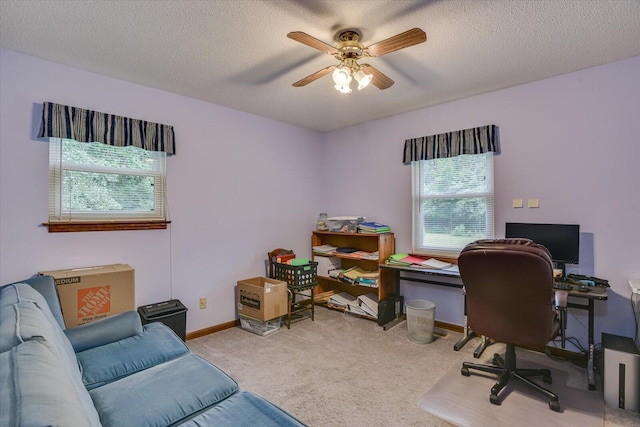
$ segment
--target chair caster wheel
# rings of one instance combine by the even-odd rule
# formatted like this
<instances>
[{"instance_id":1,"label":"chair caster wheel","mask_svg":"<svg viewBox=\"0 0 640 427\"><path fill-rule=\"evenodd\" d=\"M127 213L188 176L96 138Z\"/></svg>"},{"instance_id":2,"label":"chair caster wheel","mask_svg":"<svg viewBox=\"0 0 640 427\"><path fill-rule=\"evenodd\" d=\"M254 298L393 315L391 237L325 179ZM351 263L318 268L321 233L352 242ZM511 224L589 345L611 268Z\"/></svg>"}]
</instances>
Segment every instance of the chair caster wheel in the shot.
<instances>
[{"instance_id":1,"label":"chair caster wheel","mask_svg":"<svg viewBox=\"0 0 640 427\"><path fill-rule=\"evenodd\" d=\"M554 411L559 412L560 410L560 405L558 401L556 400L551 400L549 403L549 408Z\"/></svg>"},{"instance_id":2,"label":"chair caster wheel","mask_svg":"<svg viewBox=\"0 0 640 427\"><path fill-rule=\"evenodd\" d=\"M490 399L489 399L491 403L496 405L500 405L500 401L498 396L499 395L491 393L493 394L490 394Z\"/></svg>"},{"instance_id":3,"label":"chair caster wheel","mask_svg":"<svg viewBox=\"0 0 640 427\"><path fill-rule=\"evenodd\" d=\"M543 382L548 384L552 384L552 377L550 376L543 376Z\"/></svg>"},{"instance_id":4,"label":"chair caster wheel","mask_svg":"<svg viewBox=\"0 0 640 427\"><path fill-rule=\"evenodd\" d=\"M470 373L468 368L464 367L461 368L461 374L464 376L468 376L466 377L470 376Z\"/></svg>"}]
</instances>

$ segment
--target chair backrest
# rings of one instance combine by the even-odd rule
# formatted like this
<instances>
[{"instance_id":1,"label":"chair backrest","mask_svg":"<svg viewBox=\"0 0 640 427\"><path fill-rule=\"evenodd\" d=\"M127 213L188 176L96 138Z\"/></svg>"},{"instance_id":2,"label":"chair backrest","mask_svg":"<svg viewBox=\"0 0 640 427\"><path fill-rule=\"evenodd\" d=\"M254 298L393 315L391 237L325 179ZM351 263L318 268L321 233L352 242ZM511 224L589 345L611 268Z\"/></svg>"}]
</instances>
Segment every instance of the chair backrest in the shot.
<instances>
[{"instance_id":1,"label":"chair backrest","mask_svg":"<svg viewBox=\"0 0 640 427\"><path fill-rule=\"evenodd\" d=\"M543 347L557 332L557 325L554 325L553 294L553 266L549 252L546 248L527 239L501 239L499 240L480 240L465 247L459 256L458 265L466 293L467 315L470 328L478 334L484 335L497 341L527 347Z\"/></svg>"},{"instance_id":2,"label":"chair backrest","mask_svg":"<svg viewBox=\"0 0 640 427\"><path fill-rule=\"evenodd\" d=\"M295 253L291 250L281 248L277 248L267 253L269 254L268 255L268 272L269 278L273 278L274 277L273 272L273 265L276 261L278 256L284 255L287 254L291 254Z\"/></svg>"}]
</instances>

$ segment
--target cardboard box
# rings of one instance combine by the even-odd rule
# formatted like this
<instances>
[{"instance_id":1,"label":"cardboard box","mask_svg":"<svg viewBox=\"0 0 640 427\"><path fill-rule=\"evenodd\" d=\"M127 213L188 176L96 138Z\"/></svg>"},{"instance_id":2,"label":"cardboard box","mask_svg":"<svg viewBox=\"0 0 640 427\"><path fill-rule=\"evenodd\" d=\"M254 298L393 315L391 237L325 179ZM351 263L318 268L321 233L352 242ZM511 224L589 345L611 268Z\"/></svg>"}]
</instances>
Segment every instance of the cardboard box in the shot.
<instances>
[{"instance_id":1,"label":"cardboard box","mask_svg":"<svg viewBox=\"0 0 640 427\"><path fill-rule=\"evenodd\" d=\"M65 325L69 328L87 323L126 311L135 310L135 270L127 264L115 264L103 266L39 272L40 275L50 275L54 277L60 299Z\"/></svg>"},{"instance_id":2,"label":"cardboard box","mask_svg":"<svg viewBox=\"0 0 640 427\"><path fill-rule=\"evenodd\" d=\"M341 268L341 259L337 257L331 257L315 256L314 261L318 262L317 273L318 276L326 277L330 277L329 271Z\"/></svg>"},{"instance_id":3,"label":"cardboard box","mask_svg":"<svg viewBox=\"0 0 640 427\"><path fill-rule=\"evenodd\" d=\"M254 277L256 278L245 279L237 282L237 305L239 314L250 317L257 320L264 321L273 319L287 314L288 295L286 282L264 277Z\"/></svg>"}]
</instances>

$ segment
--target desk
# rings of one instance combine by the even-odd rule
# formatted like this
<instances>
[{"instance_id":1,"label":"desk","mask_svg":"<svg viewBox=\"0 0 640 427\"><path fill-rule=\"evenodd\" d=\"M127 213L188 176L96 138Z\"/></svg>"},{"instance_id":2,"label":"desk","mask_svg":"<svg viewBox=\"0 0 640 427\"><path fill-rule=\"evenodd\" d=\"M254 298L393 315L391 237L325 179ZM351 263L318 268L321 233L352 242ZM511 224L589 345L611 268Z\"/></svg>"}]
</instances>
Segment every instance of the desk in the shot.
<instances>
[{"instance_id":1,"label":"desk","mask_svg":"<svg viewBox=\"0 0 640 427\"><path fill-rule=\"evenodd\" d=\"M378 268L393 271L395 293L396 297L400 295L400 281L402 280L457 288L462 290L465 299L464 316L463 335L454 346L454 351L458 351L475 335L468 325L466 307L466 296L464 293L464 287L458 270L439 269L427 269L415 267L401 266L385 264L380 264ZM402 306L396 312L395 318L383 326L383 330L388 330L403 320ZM474 350L474 357L478 359L490 341L485 337L481 337L482 339L481 344ZM400 274L403 273L416 273L423 277L414 277Z\"/></svg>"},{"instance_id":2,"label":"desk","mask_svg":"<svg viewBox=\"0 0 640 427\"><path fill-rule=\"evenodd\" d=\"M395 295L400 296L400 280L459 288L463 290L464 288L459 272L452 270L435 270L411 267L380 264L378 268L393 271ZM588 311L588 352L587 373L589 390L595 390L594 365L594 300L607 300L608 296L606 287L602 293L590 292L583 292L571 289L568 293L568 299L567 308L574 308ZM465 297L463 336L454 346L455 352L461 349L475 334L468 326L466 307L466 294ZM401 307L396 312L396 318L385 324L383 328L387 330L403 320L402 312L403 308ZM488 338L483 336L481 343L474 351L474 357L478 358L482 353L489 343ZM423 277L413 277L401 273L416 273ZM583 300L578 303L574 300Z\"/></svg>"},{"instance_id":3,"label":"desk","mask_svg":"<svg viewBox=\"0 0 640 427\"><path fill-rule=\"evenodd\" d=\"M594 363L594 301L599 300L608 300L607 288L604 288L604 292L600 293L592 292L582 292L574 290L569 291L568 296L570 300L568 301L567 306L569 308L574 308L588 311L588 357L587 368L588 386L589 390L595 390ZM578 303L570 301L573 299L579 299L586 300L586 302Z\"/></svg>"}]
</instances>

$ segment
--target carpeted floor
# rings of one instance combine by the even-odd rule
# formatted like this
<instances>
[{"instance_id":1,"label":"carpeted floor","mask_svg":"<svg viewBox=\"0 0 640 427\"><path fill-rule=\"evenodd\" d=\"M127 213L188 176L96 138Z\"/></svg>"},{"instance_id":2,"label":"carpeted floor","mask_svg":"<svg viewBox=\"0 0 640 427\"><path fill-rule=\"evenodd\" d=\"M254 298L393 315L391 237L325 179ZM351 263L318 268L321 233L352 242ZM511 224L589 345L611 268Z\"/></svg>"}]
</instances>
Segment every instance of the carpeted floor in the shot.
<instances>
[{"instance_id":1,"label":"carpeted floor","mask_svg":"<svg viewBox=\"0 0 640 427\"><path fill-rule=\"evenodd\" d=\"M310 426L448 426L452 424L418 407L418 401L450 371L458 371L463 359L474 360L472 354L478 343L478 338L472 340L458 352L453 351L453 345L460 338L460 333L450 332L428 344L415 344L408 341L406 321L385 332L374 322L318 306L314 323L308 318L292 324L290 331L285 327L263 338L237 327L186 342L192 351L210 361L234 378L242 389L256 392L289 412ZM627 426L640 425L640 415L606 408L600 422L606 426ZM570 367L567 380L571 384L581 381L585 382L583 369ZM488 403L488 396L478 406L489 413L496 407ZM521 418L515 425L538 426L535 420ZM480 377L483 387L488 391L492 380ZM539 401L540 411L551 412L545 402ZM497 349L493 344L483 356L494 353ZM593 391L598 397L602 400L602 391Z\"/></svg>"}]
</instances>

